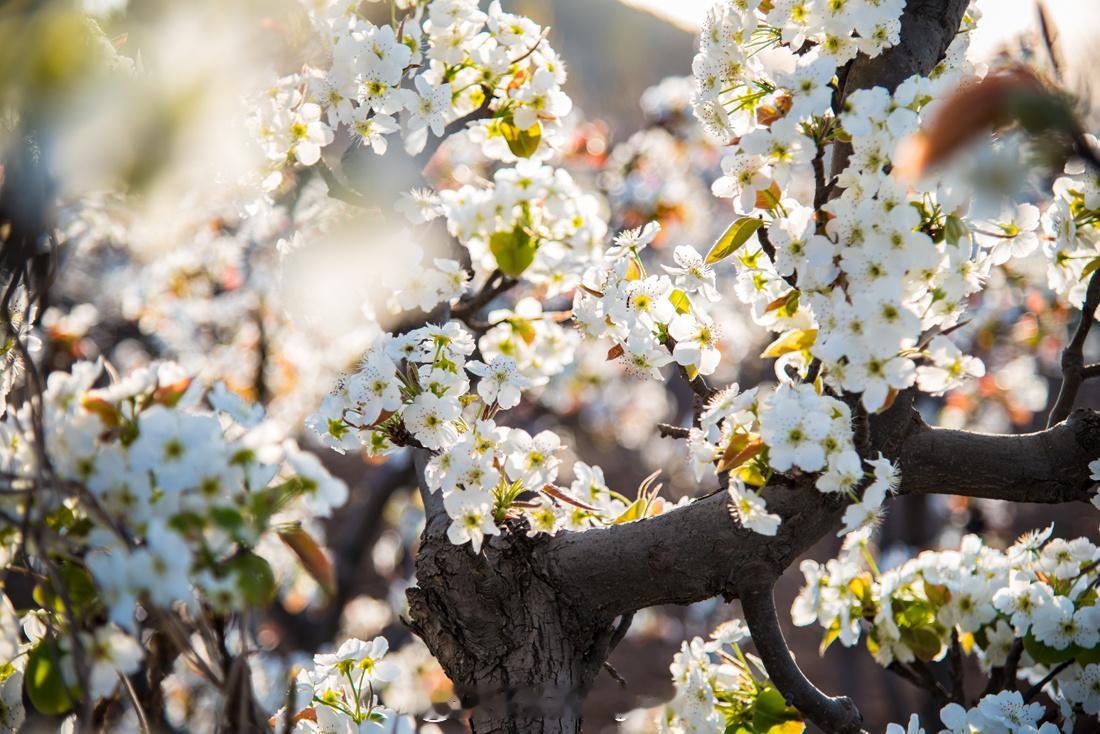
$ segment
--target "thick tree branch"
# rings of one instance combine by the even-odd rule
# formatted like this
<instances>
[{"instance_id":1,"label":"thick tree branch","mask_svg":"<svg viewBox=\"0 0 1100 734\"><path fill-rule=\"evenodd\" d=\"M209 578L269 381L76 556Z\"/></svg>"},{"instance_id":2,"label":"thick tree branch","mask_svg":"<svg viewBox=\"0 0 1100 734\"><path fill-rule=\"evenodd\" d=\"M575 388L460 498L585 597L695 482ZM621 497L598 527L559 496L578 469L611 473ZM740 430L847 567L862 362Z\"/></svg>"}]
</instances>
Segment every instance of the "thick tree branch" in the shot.
<instances>
[{"instance_id":1,"label":"thick tree branch","mask_svg":"<svg viewBox=\"0 0 1100 734\"><path fill-rule=\"evenodd\" d=\"M1050 413L1047 424L1048 428L1064 420L1070 413L1080 387L1086 376L1083 353L1083 348L1092 326L1097 308L1100 304L1100 271L1096 271L1092 276L1087 287L1086 294L1074 333L1064 349L1061 360L1063 378L1055 404Z\"/></svg>"},{"instance_id":2,"label":"thick tree branch","mask_svg":"<svg viewBox=\"0 0 1100 734\"><path fill-rule=\"evenodd\" d=\"M780 692L784 694L788 704L794 706L809 720L830 734L846 734L861 731L862 716L848 697L832 698L816 688L799 669L784 638L776 612L772 591L777 576L765 565L746 568L739 590L743 613L757 651L772 681Z\"/></svg>"},{"instance_id":3,"label":"thick tree branch","mask_svg":"<svg viewBox=\"0 0 1100 734\"><path fill-rule=\"evenodd\" d=\"M715 596L736 597L746 568L760 563L778 573L820 539L835 531L844 500L819 493L808 477L796 481L782 478L764 491L769 509L784 518L775 538L767 538L736 526L727 513L725 492L653 518L597 531L560 534L536 550L570 595L581 606L606 619L657 604L690 603ZM948 494L1023 502L1053 503L1088 500L1095 482L1089 478L1088 462L1100 457L1100 412L1080 410L1052 429L1025 435L991 435L928 427L913 410L906 396L900 396L893 409L871 418L872 448L901 464L901 493Z\"/></svg>"},{"instance_id":4,"label":"thick tree branch","mask_svg":"<svg viewBox=\"0 0 1100 734\"><path fill-rule=\"evenodd\" d=\"M1044 431L1022 435L992 435L928 427L922 424L904 443L900 451L901 481L900 492L950 494L1024 502L1051 503L1088 500L1090 487L1096 483L1089 478L1088 463L1100 456L1100 413L1079 409L1068 420Z\"/></svg>"},{"instance_id":5,"label":"thick tree branch","mask_svg":"<svg viewBox=\"0 0 1100 734\"><path fill-rule=\"evenodd\" d=\"M689 603L718 596L734 599L745 568L754 565L767 567L777 574L814 543L834 529L843 505L839 498L822 496L808 484L769 487L765 492L770 510L784 517L777 536L769 539L737 526L728 514L726 492L719 493L654 518L595 531L560 534L538 549L551 573L559 578L563 589L581 606L595 615L608 619L658 604Z\"/></svg>"}]
</instances>

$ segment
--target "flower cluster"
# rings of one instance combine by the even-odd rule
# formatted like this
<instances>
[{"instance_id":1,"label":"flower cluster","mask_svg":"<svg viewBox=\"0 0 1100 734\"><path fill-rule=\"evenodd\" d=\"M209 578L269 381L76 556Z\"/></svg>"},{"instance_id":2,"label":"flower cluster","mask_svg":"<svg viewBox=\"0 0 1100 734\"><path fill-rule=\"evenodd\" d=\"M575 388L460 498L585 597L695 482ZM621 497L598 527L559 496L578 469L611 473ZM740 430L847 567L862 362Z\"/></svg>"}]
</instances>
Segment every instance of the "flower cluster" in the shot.
<instances>
[{"instance_id":1,"label":"flower cluster","mask_svg":"<svg viewBox=\"0 0 1100 734\"><path fill-rule=\"evenodd\" d=\"M818 474L814 484L820 492L846 492L855 503L846 510L843 534L878 521L885 496L897 486L896 470L884 457L870 461L870 475L854 446L850 408L838 399L819 393L813 384L783 383L770 395L760 400L755 389L740 393L736 384L716 393L702 410L699 427L690 428L687 440L694 474L699 481L709 472L728 473L731 502L742 526L765 535L775 535L781 518L767 512L765 499L745 486L763 487L774 472ZM870 477L860 498L856 492L866 476Z\"/></svg>"},{"instance_id":2,"label":"flower cluster","mask_svg":"<svg viewBox=\"0 0 1100 734\"><path fill-rule=\"evenodd\" d=\"M823 380L838 390L862 395L864 409L874 412L889 404L894 394L917 383L917 359L932 363L917 386L937 394L984 370L941 338L929 352L927 338L956 324L967 296L977 291L992 262L987 251L971 249L973 233L964 221L966 202L946 181L926 191L911 191L890 174L892 156L900 141L917 130L921 114L936 91L964 69L965 33L959 33L943 65L929 77L911 76L892 93L879 87L848 93L840 115L833 115L833 80L837 67L859 52L873 56L897 42L902 2L849 2L837 3L777 3L763 11L756 3L722 4L711 13L695 63L696 114L720 139L733 141L712 189L716 196L734 199L741 217L727 233L733 244L714 250L715 259L727 257L739 248L737 297L753 306L754 320L783 335L765 354L805 371L810 358L820 361ZM830 183L812 164L827 144L849 143L846 168ZM1025 230L1006 223L1004 232L1015 236Z\"/></svg>"},{"instance_id":3,"label":"flower cluster","mask_svg":"<svg viewBox=\"0 0 1100 734\"><path fill-rule=\"evenodd\" d=\"M425 480L432 492L442 491L444 506L452 521L448 534L454 544L470 543L478 553L486 535L500 534L499 524L511 515L526 517L532 533L605 526L616 521L633 503L607 487L601 470L578 461L573 467L574 481L568 489L555 485L559 472L561 439L549 430L533 435L522 429L497 426L496 415L521 403L522 391L532 384L518 369L514 358L500 352L485 362L470 358L476 348L472 334L456 321L442 326L428 325L399 336L384 335L363 358L357 371L346 376L308 423L328 446L340 451L365 447L371 454L385 454L406 446L417 446L436 452L425 469ZM476 388L471 389L470 375L477 378Z\"/></svg>"},{"instance_id":4,"label":"flower cluster","mask_svg":"<svg viewBox=\"0 0 1100 734\"><path fill-rule=\"evenodd\" d=\"M692 65L697 87L693 102L696 116L711 133L724 142L749 134L759 120L787 114L792 123L825 111L831 103L831 82L837 69L861 53L873 58L898 41L904 0L871 1L861 0L762 3L758 0L747 2L723 2L712 8L701 30L700 49ZM737 168L751 179L751 167Z\"/></svg>"},{"instance_id":5,"label":"flower cluster","mask_svg":"<svg viewBox=\"0 0 1100 734\"><path fill-rule=\"evenodd\" d=\"M660 226L654 222L641 228L620 233L606 254L602 265L586 274L586 282L575 294L573 316L586 338L611 338L613 346L609 354L619 356L632 374L660 380L660 369L675 361L692 377L714 373L720 359L718 327L702 308L699 302L718 300L714 272L699 253L689 246L676 247L673 266L661 265L667 274L647 274L640 254L659 232Z\"/></svg>"},{"instance_id":6,"label":"flower cluster","mask_svg":"<svg viewBox=\"0 0 1100 734\"><path fill-rule=\"evenodd\" d=\"M854 447L850 409L841 401L827 395L820 395L812 384L788 384L781 385L760 407L760 433L768 447L768 462L778 472L786 472L796 468L807 473L822 472L815 484L823 492L846 492L859 481L863 473L859 456Z\"/></svg>"},{"instance_id":7,"label":"flower cluster","mask_svg":"<svg viewBox=\"0 0 1100 734\"><path fill-rule=\"evenodd\" d=\"M3 536L6 547L26 542L55 550L43 557L44 571L34 596L44 608L25 617L27 681L52 685L49 671L58 669L71 685L89 683L93 699L113 693L119 674L133 672L144 655L135 638L141 620L181 603L196 611L202 604L217 611L266 605L277 591L277 580L268 560L256 550L270 535L294 531L302 547L317 545L301 522L327 515L347 499L347 486L330 476L315 457L280 439L264 422L264 414L219 384L209 391L171 362L137 370L96 388L104 374L104 363L78 362L71 371L50 373L39 407L30 402L10 411L0 425L0 466L15 490L0 499L3 511L31 517L31 527L47 528L49 535L22 539L17 526ZM33 687L27 692L41 711L47 691ZM32 493L24 488L46 482Z\"/></svg>"},{"instance_id":8,"label":"flower cluster","mask_svg":"<svg viewBox=\"0 0 1100 734\"><path fill-rule=\"evenodd\" d=\"M976 705L968 710L958 703L950 703L940 710L940 720L944 727L939 734L977 734L994 731L1010 734L1056 734L1061 730L1055 722L1039 723L1045 712L1044 707L1038 702L1027 704L1019 691L1003 691L999 693L984 695ZM913 713L906 727L895 724L889 724L885 734L920 734L924 731L920 726L919 717Z\"/></svg>"},{"instance_id":9,"label":"flower cluster","mask_svg":"<svg viewBox=\"0 0 1100 734\"><path fill-rule=\"evenodd\" d=\"M311 666L300 669L294 680L294 713L291 717L293 734L321 734L327 732L356 732L386 734L413 731L414 723L383 706L376 695L380 688L395 679L399 671L393 663L384 659L390 647L385 637L378 637L368 642L354 638L345 640L335 652L315 654ZM284 706L273 718L276 730L283 730L289 712Z\"/></svg>"},{"instance_id":10,"label":"flower cluster","mask_svg":"<svg viewBox=\"0 0 1100 734\"><path fill-rule=\"evenodd\" d=\"M742 651L740 644L749 634L743 622L735 619L720 625L707 641L699 637L683 644L670 666L676 695L665 707L658 731L668 734L687 734L720 731L766 732L789 723L796 732L803 727L800 714L786 703L783 697L768 678L758 658Z\"/></svg>"},{"instance_id":11,"label":"flower cluster","mask_svg":"<svg viewBox=\"0 0 1100 734\"><path fill-rule=\"evenodd\" d=\"M469 185L439 192L439 210L446 218L448 229L469 252L472 262L486 273L497 270L513 278L521 275L532 284L545 287L548 296L570 291L579 283L581 275L601 248L607 228L597 199L580 188L566 170L524 159L513 167L497 169L491 186Z\"/></svg>"},{"instance_id":12,"label":"flower cluster","mask_svg":"<svg viewBox=\"0 0 1100 734\"><path fill-rule=\"evenodd\" d=\"M289 163L315 165L340 128L378 155L386 152L391 134L399 133L410 155L424 150L430 133L439 138L450 132L448 124L462 118L488 118L470 132L482 142L485 155L502 160L548 155L560 119L573 105L561 89L566 71L539 26L526 17L504 12L496 1L484 12L476 0L443 0L414 4L390 25L377 26L361 15L357 4L348 0L304 3L321 45L320 58L304 65L302 71L279 79L268 93L257 101L251 127L272 167L267 187L280 185L279 169Z\"/></svg>"},{"instance_id":13,"label":"flower cluster","mask_svg":"<svg viewBox=\"0 0 1100 734\"><path fill-rule=\"evenodd\" d=\"M1098 547L1086 539L1050 539L1051 529L1025 535L1004 552L985 546L977 536L966 536L958 550L927 551L895 568L880 572L871 558L865 532L849 536L845 553L823 565L809 559L800 565L807 582L791 609L796 625L820 624L826 631L823 648L838 638L845 647L857 644L866 623L868 648L880 664L901 666L941 659L954 643L975 654L985 670L1004 665L1016 641L1024 643L1020 674L1035 683L1057 667L1059 672L1043 688L1059 704L1067 720L1082 710L1091 715L1100 709L1099 668L1093 660L1100 647L1100 606L1096 605ZM1003 702L978 706L984 716Z\"/></svg>"},{"instance_id":14,"label":"flower cluster","mask_svg":"<svg viewBox=\"0 0 1100 734\"><path fill-rule=\"evenodd\" d=\"M1100 185L1095 176L1087 175L1077 167L1067 167L1067 174L1055 180L1053 186L1054 199L1041 218L1043 232L1047 235L1043 242L1043 252L1048 260L1048 280L1050 288L1079 308L1084 300L1089 276L1100 262ZM1020 212L1019 225L1014 218L1003 225L1005 233L1013 235L1012 243L1022 240L1030 244L1036 239L1032 231L1037 226L1031 211Z\"/></svg>"}]
</instances>

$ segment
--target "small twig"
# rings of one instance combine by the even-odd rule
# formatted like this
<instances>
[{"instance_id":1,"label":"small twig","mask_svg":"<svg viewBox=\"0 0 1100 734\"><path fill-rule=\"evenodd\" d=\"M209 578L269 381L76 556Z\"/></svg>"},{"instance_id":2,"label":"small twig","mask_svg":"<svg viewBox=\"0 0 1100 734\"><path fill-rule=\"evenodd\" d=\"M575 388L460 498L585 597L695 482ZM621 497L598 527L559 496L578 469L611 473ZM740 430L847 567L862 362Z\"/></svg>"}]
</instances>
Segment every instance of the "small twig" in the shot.
<instances>
[{"instance_id":1,"label":"small twig","mask_svg":"<svg viewBox=\"0 0 1100 734\"><path fill-rule=\"evenodd\" d=\"M1091 277L1087 287L1085 299L1082 305L1080 316L1072 337L1063 350L1061 361L1063 378L1055 404L1048 419L1047 429L1067 418L1071 412L1080 387L1084 379L1084 369L1083 348L1091 329L1097 307L1100 303L1100 271L1096 271Z\"/></svg>"},{"instance_id":2,"label":"small twig","mask_svg":"<svg viewBox=\"0 0 1100 734\"><path fill-rule=\"evenodd\" d=\"M481 289L464 301L460 301L452 310L451 317L464 321L477 315L478 311L493 300L517 285L519 281L515 278L504 275L500 270L494 270L489 276Z\"/></svg>"},{"instance_id":3,"label":"small twig","mask_svg":"<svg viewBox=\"0 0 1100 734\"><path fill-rule=\"evenodd\" d=\"M660 437L665 438L669 438L682 439L687 438L690 434L690 429L665 423L659 423L657 426Z\"/></svg>"},{"instance_id":4,"label":"small twig","mask_svg":"<svg viewBox=\"0 0 1100 734\"><path fill-rule=\"evenodd\" d=\"M952 701L961 705L965 702L965 673L962 650L957 629L952 629L951 642L949 650L949 657L951 669L951 679L952 683L951 696Z\"/></svg>"},{"instance_id":5,"label":"small twig","mask_svg":"<svg viewBox=\"0 0 1100 734\"><path fill-rule=\"evenodd\" d=\"M138 718L140 730L144 734L151 734L151 729L145 712L129 677L120 672L119 677L123 684L131 700Z\"/></svg>"},{"instance_id":6,"label":"small twig","mask_svg":"<svg viewBox=\"0 0 1100 734\"><path fill-rule=\"evenodd\" d=\"M539 46L547 37L550 31L550 27L545 27L542 31L537 41L524 53L522 55L511 61L509 65L514 65L527 58L536 51Z\"/></svg>"},{"instance_id":7,"label":"small twig","mask_svg":"<svg viewBox=\"0 0 1100 734\"><path fill-rule=\"evenodd\" d=\"M758 241L763 251L774 265L776 258L776 252L774 246L771 242L767 227L762 227L756 231ZM793 275L780 276L792 289L798 290L797 282Z\"/></svg>"},{"instance_id":8,"label":"small twig","mask_svg":"<svg viewBox=\"0 0 1100 734\"><path fill-rule=\"evenodd\" d=\"M1023 698L1024 702L1027 703L1037 696L1047 684L1051 682L1056 676L1071 665L1075 663L1075 657L1063 662L1054 668L1038 682L1032 686L1024 693Z\"/></svg>"},{"instance_id":9,"label":"small twig","mask_svg":"<svg viewBox=\"0 0 1100 734\"><path fill-rule=\"evenodd\" d=\"M626 688L628 684L626 680L610 663L605 661L602 666L609 674L622 688Z\"/></svg>"},{"instance_id":10,"label":"small twig","mask_svg":"<svg viewBox=\"0 0 1100 734\"><path fill-rule=\"evenodd\" d=\"M477 108L447 124L441 136L431 139L416 157L421 169L425 168L448 137L464 130L469 123L491 117L493 113L490 108L495 97L494 91L486 85L481 85L483 96L483 101Z\"/></svg>"},{"instance_id":11,"label":"small twig","mask_svg":"<svg viewBox=\"0 0 1100 734\"><path fill-rule=\"evenodd\" d=\"M364 208L373 208L374 204L360 193L339 181L334 172L323 161L319 161L315 167L328 188L329 196L354 206Z\"/></svg>"},{"instance_id":12,"label":"small twig","mask_svg":"<svg viewBox=\"0 0 1100 734\"><path fill-rule=\"evenodd\" d=\"M608 643L608 653L614 650L625 637L632 623L634 616L633 612L621 616L618 624L615 628Z\"/></svg>"},{"instance_id":13,"label":"small twig","mask_svg":"<svg viewBox=\"0 0 1100 734\"><path fill-rule=\"evenodd\" d=\"M983 696L996 693L1002 690L1015 690L1016 671L1024 649L1022 639L1017 639L1009 651L1004 665L993 670Z\"/></svg>"}]
</instances>

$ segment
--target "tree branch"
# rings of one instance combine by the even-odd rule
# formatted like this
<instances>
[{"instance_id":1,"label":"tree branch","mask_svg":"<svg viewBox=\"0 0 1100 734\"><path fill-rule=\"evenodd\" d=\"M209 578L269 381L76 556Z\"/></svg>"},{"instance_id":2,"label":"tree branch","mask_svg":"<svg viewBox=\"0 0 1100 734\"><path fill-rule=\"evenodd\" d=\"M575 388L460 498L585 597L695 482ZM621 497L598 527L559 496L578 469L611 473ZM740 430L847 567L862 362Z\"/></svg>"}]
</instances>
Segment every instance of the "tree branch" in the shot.
<instances>
[{"instance_id":1,"label":"tree branch","mask_svg":"<svg viewBox=\"0 0 1100 734\"><path fill-rule=\"evenodd\" d=\"M819 539L834 530L844 504L840 497L825 496L813 489L807 481L800 485L777 484L764 490L770 512L778 512L784 519L775 538L763 537L732 522L727 510L727 493L720 492L664 514L641 521L580 533L561 533L536 549L550 573L559 579L563 592L588 612L609 619L658 604L691 603L720 595L729 600L737 597L739 579L748 565L762 565L777 575Z\"/></svg>"},{"instance_id":2,"label":"tree branch","mask_svg":"<svg viewBox=\"0 0 1100 734\"><path fill-rule=\"evenodd\" d=\"M728 516L724 492L649 519L582 533L561 533L535 549L566 591L586 611L609 618L659 604L695 602L716 596L736 598L745 567L762 563L778 574L818 540L835 531L845 501L841 497L824 495L813 487L812 477L777 478L763 491L770 510L783 518L777 535L769 539L737 526ZM1052 429L1025 435L992 435L928 427L902 395L891 409L871 418L872 449L901 464L900 494L950 494L1025 502L1052 503L1088 500L1095 482L1089 478L1088 462L1100 457L1100 412L1080 410Z\"/></svg>"},{"instance_id":3,"label":"tree branch","mask_svg":"<svg viewBox=\"0 0 1100 734\"><path fill-rule=\"evenodd\" d=\"M795 707L808 719L826 732L844 734L861 731L862 715L848 697L833 698L820 691L799 669L783 636L774 604L773 591L776 575L766 566L747 567L739 591L743 613L757 651L772 681L785 698L788 704Z\"/></svg>"},{"instance_id":4,"label":"tree branch","mask_svg":"<svg viewBox=\"0 0 1100 734\"><path fill-rule=\"evenodd\" d=\"M900 492L911 494L951 494L1022 502L1053 503L1089 500L1090 489L1095 483L1089 476L1088 464L1100 456L1100 413L1078 409L1068 420L1044 431L1021 435L992 435L929 427L923 424L909 436L900 450L901 481Z\"/></svg>"},{"instance_id":5,"label":"tree branch","mask_svg":"<svg viewBox=\"0 0 1100 734\"><path fill-rule=\"evenodd\" d=\"M1085 370L1083 354L1083 348L1092 326L1097 308L1100 303L1100 270L1093 273L1086 290L1086 294L1074 333L1064 349L1061 359L1063 378L1055 404L1051 411L1047 424L1048 428L1065 419L1070 413L1081 385L1085 378Z\"/></svg>"}]
</instances>

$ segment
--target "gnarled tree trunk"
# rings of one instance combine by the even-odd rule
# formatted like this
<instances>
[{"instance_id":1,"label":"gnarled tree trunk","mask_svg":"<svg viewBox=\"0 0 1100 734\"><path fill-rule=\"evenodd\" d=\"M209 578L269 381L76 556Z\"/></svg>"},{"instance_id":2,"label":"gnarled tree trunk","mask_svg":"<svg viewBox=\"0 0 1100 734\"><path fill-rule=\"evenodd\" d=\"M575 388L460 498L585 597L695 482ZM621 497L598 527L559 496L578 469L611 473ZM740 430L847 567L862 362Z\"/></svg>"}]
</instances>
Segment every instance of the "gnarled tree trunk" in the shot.
<instances>
[{"instance_id":1,"label":"gnarled tree trunk","mask_svg":"<svg viewBox=\"0 0 1100 734\"><path fill-rule=\"evenodd\" d=\"M553 734L574 734L581 731L581 703L606 658L614 631L608 621L594 616L571 602L545 566L546 557L535 549L546 545L545 538L528 538L520 529L488 544L477 557L466 547L456 547L437 533L428 533L417 562L417 587L409 589L410 625L426 642L452 680L464 708L472 708L471 726L476 734L526 732Z\"/></svg>"}]
</instances>

